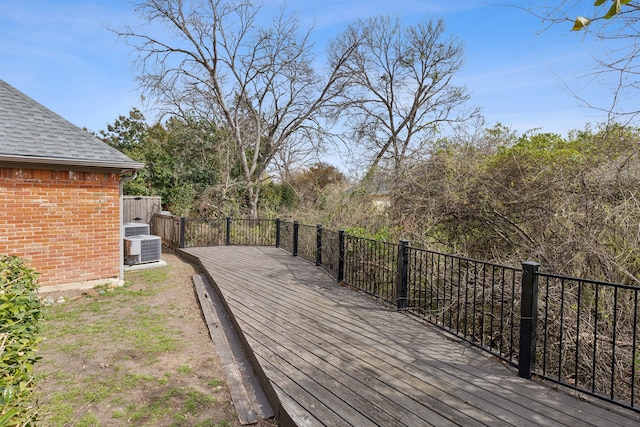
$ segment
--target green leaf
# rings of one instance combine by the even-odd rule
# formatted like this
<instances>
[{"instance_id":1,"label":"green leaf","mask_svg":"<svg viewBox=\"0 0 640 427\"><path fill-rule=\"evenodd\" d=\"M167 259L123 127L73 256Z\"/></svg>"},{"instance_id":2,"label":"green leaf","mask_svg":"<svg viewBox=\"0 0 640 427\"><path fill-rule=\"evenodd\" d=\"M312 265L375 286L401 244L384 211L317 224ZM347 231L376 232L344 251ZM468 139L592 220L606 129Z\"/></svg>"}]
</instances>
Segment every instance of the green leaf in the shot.
<instances>
[{"instance_id":1,"label":"green leaf","mask_svg":"<svg viewBox=\"0 0 640 427\"><path fill-rule=\"evenodd\" d=\"M591 20L585 17L580 16L576 18L572 31L580 31L591 23Z\"/></svg>"},{"instance_id":2,"label":"green leaf","mask_svg":"<svg viewBox=\"0 0 640 427\"><path fill-rule=\"evenodd\" d=\"M594 6L600 6L605 3L606 0L596 0L594 4Z\"/></svg>"},{"instance_id":3,"label":"green leaf","mask_svg":"<svg viewBox=\"0 0 640 427\"><path fill-rule=\"evenodd\" d=\"M610 19L621 11L621 5L620 0L613 0L613 4L607 13L604 17L606 19Z\"/></svg>"},{"instance_id":4,"label":"green leaf","mask_svg":"<svg viewBox=\"0 0 640 427\"><path fill-rule=\"evenodd\" d=\"M0 427L7 425L7 424L14 416L18 414L18 410L14 409L10 409L7 413L0 417Z\"/></svg>"},{"instance_id":5,"label":"green leaf","mask_svg":"<svg viewBox=\"0 0 640 427\"><path fill-rule=\"evenodd\" d=\"M15 394L14 390L12 386L7 386L9 387L5 388L2 394L3 400L8 403L12 401L15 395Z\"/></svg>"}]
</instances>

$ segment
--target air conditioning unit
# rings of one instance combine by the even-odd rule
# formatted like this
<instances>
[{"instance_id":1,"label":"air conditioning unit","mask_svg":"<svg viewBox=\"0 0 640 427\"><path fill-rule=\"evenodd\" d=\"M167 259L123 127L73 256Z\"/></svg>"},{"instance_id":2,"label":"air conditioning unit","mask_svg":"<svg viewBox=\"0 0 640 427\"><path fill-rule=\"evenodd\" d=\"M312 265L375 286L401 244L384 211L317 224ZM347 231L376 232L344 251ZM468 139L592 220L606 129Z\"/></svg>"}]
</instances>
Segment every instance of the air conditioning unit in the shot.
<instances>
[{"instance_id":1,"label":"air conditioning unit","mask_svg":"<svg viewBox=\"0 0 640 427\"><path fill-rule=\"evenodd\" d=\"M141 235L150 235L150 228L148 224L142 223L127 223L123 225L124 229L124 237L136 236Z\"/></svg>"},{"instance_id":2,"label":"air conditioning unit","mask_svg":"<svg viewBox=\"0 0 640 427\"><path fill-rule=\"evenodd\" d=\"M124 237L125 263L128 265L132 265L160 261L161 258L162 248L161 238L159 236L149 235L135 235L135 236Z\"/></svg>"}]
</instances>

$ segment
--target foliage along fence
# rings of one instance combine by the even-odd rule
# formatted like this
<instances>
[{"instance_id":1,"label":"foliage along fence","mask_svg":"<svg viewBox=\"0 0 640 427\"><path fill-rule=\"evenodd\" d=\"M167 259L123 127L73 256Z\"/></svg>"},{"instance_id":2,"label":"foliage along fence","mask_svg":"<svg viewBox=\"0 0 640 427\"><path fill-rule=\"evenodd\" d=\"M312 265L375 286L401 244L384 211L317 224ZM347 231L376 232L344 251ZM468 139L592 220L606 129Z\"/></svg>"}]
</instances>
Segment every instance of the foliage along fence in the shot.
<instances>
[{"instance_id":1,"label":"foliage along fence","mask_svg":"<svg viewBox=\"0 0 640 427\"><path fill-rule=\"evenodd\" d=\"M354 287L445 330L490 353L518 369L519 376L526 378L535 375L638 411L640 379L640 353L638 340L639 298L640 287L607 283L540 272L538 263L525 262L518 268L410 247L408 240L392 243L353 236L341 231L326 230L320 225L312 226L282 220L190 219L181 218L179 239L172 247L219 245L266 245L279 247L326 269L337 281Z\"/></svg>"}]
</instances>

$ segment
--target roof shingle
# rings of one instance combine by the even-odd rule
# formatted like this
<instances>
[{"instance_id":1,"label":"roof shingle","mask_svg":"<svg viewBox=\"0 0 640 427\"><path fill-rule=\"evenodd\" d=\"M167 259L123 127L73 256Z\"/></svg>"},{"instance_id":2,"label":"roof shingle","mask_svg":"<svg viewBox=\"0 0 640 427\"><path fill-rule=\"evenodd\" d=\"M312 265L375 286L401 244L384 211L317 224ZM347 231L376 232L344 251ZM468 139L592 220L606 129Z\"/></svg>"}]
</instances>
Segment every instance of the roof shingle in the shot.
<instances>
[{"instance_id":1,"label":"roof shingle","mask_svg":"<svg viewBox=\"0 0 640 427\"><path fill-rule=\"evenodd\" d=\"M0 79L0 160L19 162L21 158L25 163L60 164L121 169L141 169L143 165L132 160L122 153L35 101Z\"/></svg>"}]
</instances>

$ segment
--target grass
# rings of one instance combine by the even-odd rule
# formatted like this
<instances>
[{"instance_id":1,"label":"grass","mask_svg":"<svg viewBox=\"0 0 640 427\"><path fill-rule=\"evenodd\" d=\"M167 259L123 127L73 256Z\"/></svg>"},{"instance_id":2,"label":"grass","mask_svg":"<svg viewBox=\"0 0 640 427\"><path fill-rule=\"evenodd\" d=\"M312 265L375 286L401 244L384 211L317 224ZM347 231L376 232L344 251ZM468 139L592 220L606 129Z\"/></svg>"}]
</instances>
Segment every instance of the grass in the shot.
<instances>
[{"instance_id":1,"label":"grass","mask_svg":"<svg viewBox=\"0 0 640 427\"><path fill-rule=\"evenodd\" d=\"M169 278L169 273L167 269L161 268L152 268L154 269L149 269L134 271L128 273L128 279L134 281L139 280L149 282L159 283L164 282Z\"/></svg>"},{"instance_id":2,"label":"grass","mask_svg":"<svg viewBox=\"0 0 640 427\"><path fill-rule=\"evenodd\" d=\"M225 383L222 381L217 379L213 379L208 382L209 386L215 389L220 387Z\"/></svg>"},{"instance_id":3,"label":"grass","mask_svg":"<svg viewBox=\"0 0 640 427\"><path fill-rule=\"evenodd\" d=\"M118 410L113 413L113 418L120 419L127 419L134 425L140 425L144 423L152 425L160 420L170 418L172 419L172 426L189 426L191 417L188 415L196 415L203 409L217 402L217 400L209 395L195 390L191 390L187 388L171 387L163 392L153 403L145 405L139 405L132 403L126 406L124 410ZM179 401L181 410L176 413L174 403Z\"/></svg>"},{"instance_id":4,"label":"grass","mask_svg":"<svg viewBox=\"0 0 640 427\"><path fill-rule=\"evenodd\" d=\"M182 354L187 343L180 330L176 330L175 323L183 323L187 312L177 304L157 298L169 286L173 286L173 276L168 268L137 271L127 273L125 286L113 289L99 287L91 295L47 307L42 335L46 337L44 350L65 357L42 357L43 372L38 372L39 382L48 383L46 395L40 397L39 411L42 426L106 426L127 425L146 426L167 425L177 427L185 426L220 427L232 425L233 409L228 401L221 403L218 398L222 381L201 371L195 376L191 361L193 354ZM167 366L167 360L183 361L176 366Z\"/></svg>"},{"instance_id":5,"label":"grass","mask_svg":"<svg viewBox=\"0 0 640 427\"><path fill-rule=\"evenodd\" d=\"M189 374L193 372L191 366L185 365L178 367L178 373L185 374Z\"/></svg>"}]
</instances>

